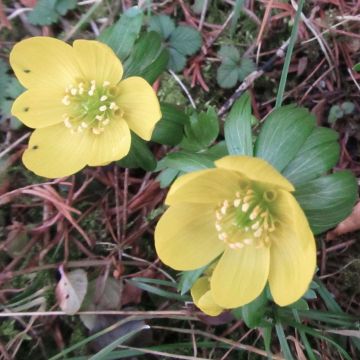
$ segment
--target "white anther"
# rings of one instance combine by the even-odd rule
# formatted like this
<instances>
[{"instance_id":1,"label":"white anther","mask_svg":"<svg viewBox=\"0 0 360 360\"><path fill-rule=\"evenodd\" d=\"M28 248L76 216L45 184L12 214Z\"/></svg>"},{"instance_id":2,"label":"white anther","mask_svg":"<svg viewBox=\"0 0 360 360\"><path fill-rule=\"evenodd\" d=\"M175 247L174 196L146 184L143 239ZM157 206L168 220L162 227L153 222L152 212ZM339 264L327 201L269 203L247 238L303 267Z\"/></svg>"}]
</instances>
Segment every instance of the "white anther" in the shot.
<instances>
[{"instance_id":1,"label":"white anther","mask_svg":"<svg viewBox=\"0 0 360 360\"><path fill-rule=\"evenodd\" d=\"M62 103L67 106L70 105L70 99L68 95L64 96L64 98L62 99Z\"/></svg>"},{"instance_id":2,"label":"white anther","mask_svg":"<svg viewBox=\"0 0 360 360\"><path fill-rule=\"evenodd\" d=\"M222 229L221 225L219 224L221 223L215 222L215 226L217 231L221 231Z\"/></svg>"},{"instance_id":3,"label":"white anther","mask_svg":"<svg viewBox=\"0 0 360 360\"><path fill-rule=\"evenodd\" d=\"M240 206L241 202L241 199L237 199L239 198L235 199L233 203L236 208Z\"/></svg>"},{"instance_id":4,"label":"white anther","mask_svg":"<svg viewBox=\"0 0 360 360\"><path fill-rule=\"evenodd\" d=\"M239 249L244 247L244 244L240 243L236 243L234 244L236 248L240 248Z\"/></svg>"},{"instance_id":5,"label":"white anther","mask_svg":"<svg viewBox=\"0 0 360 360\"><path fill-rule=\"evenodd\" d=\"M78 126L77 131L79 133L83 132L83 128L80 126Z\"/></svg>"},{"instance_id":6,"label":"white anther","mask_svg":"<svg viewBox=\"0 0 360 360\"><path fill-rule=\"evenodd\" d=\"M253 197L253 195L248 195L244 197L244 202L249 202Z\"/></svg>"},{"instance_id":7,"label":"white anther","mask_svg":"<svg viewBox=\"0 0 360 360\"><path fill-rule=\"evenodd\" d=\"M215 214L217 220L221 220L222 218L222 216L220 212L216 211Z\"/></svg>"},{"instance_id":8,"label":"white anther","mask_svg":"<svg viewBox=\"0 0 360 360\"><path fill-rule=\"evenodd\" d=\"M251 229L247 226L244 228L245 232L247 232Z\"/></svg>"},{"instance_id":9,"label":"white anther","mask_svg":"<svg viewBox=\"0 0 360 360\"><path fill-rule=\"evenodd\" d=\"M87 128L88 126L89 125L85 122L81 122L81 127L83 128Z\"/></svg>"},{"instance_id":10,"label":"white anther","mask_svg":"<svg viewBox=\"0 0 360 360\"><path fill-rule=\"evenodd\" d=\"M64 123L65 127L70 128L72 128L72 125L69 118L67 117L64 121Z\"/></svg>"},{"instance_id":11,"label":"white anther","mask_svg":"<svg viewBox=\"0 0 360 360\"><path fill-rule=\"evenodd\" d=\"M260 224L261 223L258 222L254 223L251 227L253 230L257 230L259 228Z\"/></svg>"},{"instance_id":12,"label":"white anther","mask_svg":"<svg viewBox=\"0 0 360 360\"><path fill-rule=\"evenodd\" d=\"M89 97L90 96L93 96L94 94L94 89L90 89L88 92Z\"/></svg>"},{"instance_id":13,"label":"white anther","mask_svg":"<svg viewBox=\"0 0 360 360\"><path fill-rule=\"evenodd\" d=\"M110 82L106 80L103 82L103 87L106 87L110 85Z\"/></svg>"},{"instance_id":14,"label":"white anther","mask_svg":"<svg viewBox=\"0 0 360 360\"><path fill-rule=\"evenodd\" d=\"M255 220L261 210L261 209L258 204L254 209L250 215L250 220Z\"/></svg>"},{"instance_id":15,"label":"white anther","mask_svg":"<svg viewBox=\"0 0 360 360\"><path fill-rule=\"evenodd\" d=\"M103 115L96 115L95 118L96 120L101 121L103 120Z\"/></svg>"},{"instance_id":16,"label":"white anther","mask_svg":"<svg viewBox=\"0 0 360 360\"><path fill-rule=\"evenodd\" d=\"M226 240L228 236L227 235L225 232L223 232L219 234L218 237L221 241L222 241Z\"/></svg>"},{"instance_id":17,"label":"white anther","mask_svg":"<svg viewBox=\"0 0 360 360\"><path fill-rule=\"evenodd\" d=\"M92 86L96 86L96 81L95 80L91 80L90 82Z\"/></svg>"},{"instance_id":18,"label":"white anther","mask_svg":"<svg viewBox=\"0 0 360 360\"><path fill-rule=\"evenodd\" d=\"M110 107L111 110L117 110L118 108L118 107L115 102L111 102L109 107Z\"/></svg>"},{"instance_id":19,"label":"white anther","mask_svg":"<svg viewBox=\"0 0 360 360\"><path fill-rule=\"evenodd\" d=\"M81 96L84 92L84 89L83 88L79 88L79 93Z\"/></svg>"},{"instance_id":20,"label":"white anther","mask_svg":"<svg viewBox=\"0 0 360 360\"><path fill-rule=\"evenodd\" d=\"M248 189L246 193L246 195L250 195L254 194L254 190L252 189Z\"/></svg>"},{"instance_id":21,"label":"white anther","mask_svg":"<svg viewBox=\"0 0 360 360\"><path fill-rule=\"evenodd\" d=\"M105 95L104 95L100 97L100 101L102 101L102 102L107 100L109 98Z\"/></svg>"},{"instance_id":22,"label":"white anther","mask_svg":"<svg viewBox=\"0 0 360 360\"><path fill-rule=\"evenodd\" d=\"M101 129L99 128L92 128L92 132L97 135L99 135L101 133Z\"/></svg>"},{"instance_id":23,"label":"white anther","mask_svg":"<svg viewBox=\"0 0 360 360\"><path fill-rule=\"evenodd\" d=\"M250 204L248 203L244 203L241 208L242 212L247 212L250 206Z\"/></svg>"},{"instance_id":24,"label":"white anther","mask_svg":"<svg viewBox=\"0 0 360 360\"><path fill-rule=\"evenodd\" d=\"M84 83L82 82L81 81L78 85L79 90L80 89L84 87Z\"/></svg>"},{"instance_id":25,"label":"white anther","mask_svg":"<svg viewBox=\"0 0 360 360\"><path fill-rule=\"evenodd\" d=\"M70 91L71 95L75 96L77 94L78 90L77 89L73 87L73 89L72 87Z\"/></svg>"},{"instance_id":26,"label":"white anther","mask_svg":"<svg viewBox=\"0 0 360 360\"><path fill-rule=\"evenodd\" d=\"M261 237L263 230L264 229L260 228L258 229L254 232L254 236L257 238Z\"/></svg>"},{"instance_id":27,"label":"white anther","mask_svg":"<svg viewBox=\"0 0 360 360\"><path fill-rule=\"evenodd\" d=\"M249 238L247 238L243 240L243 243L247 245L249 245L253 243L253 239Z\"/></svg>"},{"instance_id":28,"label":"white anther","mask_svg":"<svg viewBox=\"0 0 360 360\"><path fill-rule=\"evenodd\" d=\"M107 125L110 123L110 119L108 118L106 118L103 122L102 120L102 125L106 126Z\"/></svg>"},{"instance_id":29,"label":"white anther","mask_svg":"<svg viewBox=\"0 0 360 360\"><path fill-rule=\"evenodd\" d=\"M107 110L107 106L105 105L103 105L99 107L99 111L104 112Z\"/></svg>"},{"instance_id":30,"label":"white anther","mask_svg":"<svg viewBox=\"0 0 360 360\"><path fill-rule=\"evenodd\" d=\"M241 195L240 192L236 192L236 194L235 194L237 198L240 198Z\"/></svg>"}]
</instances>

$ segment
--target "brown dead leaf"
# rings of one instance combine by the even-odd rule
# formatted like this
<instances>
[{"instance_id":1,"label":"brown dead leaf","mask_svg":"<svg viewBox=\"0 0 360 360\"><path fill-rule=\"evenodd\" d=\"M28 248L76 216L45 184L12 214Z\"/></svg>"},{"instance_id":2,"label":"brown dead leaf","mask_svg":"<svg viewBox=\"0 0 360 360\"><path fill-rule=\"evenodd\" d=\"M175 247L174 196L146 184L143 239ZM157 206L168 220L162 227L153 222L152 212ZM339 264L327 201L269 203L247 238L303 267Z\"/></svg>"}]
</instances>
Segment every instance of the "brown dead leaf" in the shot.
<instances>
[{"instance_id":1,"label":"brown dead leaf","mask_svg":"<svg viewBox=\"0 0 360 360\"><path fill-rule=\"evenodd\" d=\"M341 235L359 230L360 230L360 202L358 202L353 209L352 213L344 220L333 230L328 232L326 236L327 241L328 240L332 240Z\"/></svg>"}]
</instances>

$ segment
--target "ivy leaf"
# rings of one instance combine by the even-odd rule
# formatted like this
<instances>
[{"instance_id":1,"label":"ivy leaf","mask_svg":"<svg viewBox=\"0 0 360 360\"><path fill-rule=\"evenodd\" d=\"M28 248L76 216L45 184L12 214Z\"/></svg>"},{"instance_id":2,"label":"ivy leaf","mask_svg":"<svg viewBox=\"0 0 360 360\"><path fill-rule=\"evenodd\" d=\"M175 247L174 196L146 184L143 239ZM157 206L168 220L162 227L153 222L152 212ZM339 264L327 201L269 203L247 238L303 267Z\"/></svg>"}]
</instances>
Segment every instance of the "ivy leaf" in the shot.
<instances>
[{"instance_id":1,"label":"ivy leaf","mask_svg":"<svg viewBox=\"0 0 360 360\"><path fill-rule=\"evenodd\" d=\"M149 29L150 31L154 31L160 34L164 40L167 40L175 29L175 24L174 22L169 16L165 15L159 15L155 16L152 16L149 22Z\"/></svg>"},{"instance_id":2,"label":"ivy leaf","mask_svg":"<svg viewBox=\"0 0 360 360\"><path fill-rule=\"evenodd\" d=\"M201 36L199 32L195 29L191 27L187 26L178 26L171 34L169 41L169 45L180 53L184 55L192 55L196 53L200 49L202 42Z\"/></svg>"},{"instance_id":3,"label":"ivy leaf","mask_svg":"<svg viewBox=\"0 0 360 360\"><path fill-rule=\"evenodd\" d=\"M208 147L217 137L219 133L219 121L216 113L213 107L209 107L206 113L205 112L197 113L193 113L189 118L189 120L184 129L185 135L181 143L181 147L186 150L196 152L204 149Z\"/></svg>"}]
</instances>

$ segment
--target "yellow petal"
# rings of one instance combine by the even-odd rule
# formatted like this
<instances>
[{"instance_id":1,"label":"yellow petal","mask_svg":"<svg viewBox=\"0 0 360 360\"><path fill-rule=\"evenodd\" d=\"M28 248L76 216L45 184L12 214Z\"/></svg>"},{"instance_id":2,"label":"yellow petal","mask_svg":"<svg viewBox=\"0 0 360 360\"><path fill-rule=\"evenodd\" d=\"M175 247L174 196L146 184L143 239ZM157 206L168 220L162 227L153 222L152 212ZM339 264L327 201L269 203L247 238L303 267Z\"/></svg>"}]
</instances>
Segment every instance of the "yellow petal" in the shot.
<instances>
[{"instance_id":1,"label":"yellow petal","mask_svg":"<svg viewBox=\"0 0 360 360\"><path fill-rule=\"evenodd\" d=\"M85 166L88 154L87 149L87 140L83 133L79 134L71 134L69 129L62 124L55 125L35 130L30 138L28 149L23 153L23 163L28 169L40 176L51 178L67 176L75 173Z\"/></svg>"},{"instance_id":2,"label":"yellow petal","mask_svg":"<svg viewBox=\"0 0 360 360\"><path fill-rule=\"evenodd\" d=\"M123 73L123 68L120 61L111 48L101 42L89 40L76 40L73 44L75 54L83 74L88 81L95 80L97 84L102 85L104 81L108 81L112 84L116 84L121 80Z\"/></svg>"},{"instance_id":3,"label":"yellow petal","mask_svg":"<svg viewBox=\"0 0 360 360\"><path fill-rule=\"evenodd\" d=\"M218 239L215 227L215 217L214 210L211 206L204 204L177 204L172 206L163 214L158 223L155 230L155 244L157 253L162 262L171 267L178 270L193 270L201 267L207 264L217 257L223 251L224 247L223 243Z\"/></svg>"},{"instance_id":4,"label":"yellow petal","mask_svg":"<svg viewBox=\"0 0 360 360\"><path fill-rule=\"evenodd\" d=\"M153 130L156 124L161 119L161 114L159 102L155 93L151 86L143 79L139 77L130 77L120 82L117 103L122 111L124 111L123 117L128 124L131 130L135 132L139 136L145 140L150 140L152 135Z\"/></svg>"},{"instance_id":5,"label":"yellow petal","mask_svg":"<svg viewBox=\"0 0 360 360\"><path fill-rule=\"evenodd\" d=\"M196 281L191 289L191 295L196 306L201 310L208 315L212 316L216 316L220 314L224 309L215 303L212 297L210 290L210 285L208 277L201 277Z\"/></svg>"},{"instance_id":6,"label":"yellow petal","mask_svg":"<svg viewBox=\"0 0 360 360\"><path fill-rule=\"evenodd\" d=\"M266 284L269 272L270 256L270 252L268 248L264 247L256 249L255 247L250 245L237 250L229 249L225 250L216 267L211 278L211 291L215 302L224 308L234 308L242 306L254 300L263 290Z\"/></svg>"},{"instance_id":7,"label":"yellow petal","mask_svg":"<svg viewBox=\"0 0 360 360\"><path fill-rule=\"evenodd\" d=\"M302 210L293 196L285 191L280 191L277 201L277 213L276 218L280 222L272 236L271 243L271 260L269 280L270 289L275 302L281 306L286 306L298 300L307 290L315 272L316 264L316 251L315 240L305 216Z\"/></svg>"},{"instance_id":8,"label":"yellow petal","mask_svg":"<svg viewBox=\"0 0 360 360\"><path fill-rule=\"evenodd\" d=\"M246 156L241 156L231 155L215 161L217 167L236 171L241 173L245 175L252 180L266 183L271 184L288 191L293 191L295 190L292 184L274 168L264 160L258 158Z\"/></svg>"},{"instance_id":9,"label":"yellow petal","mask_svg":"<svg viewBox=\"0 0 360 360\"><path fill-rule=\"evenodd\" d=\"M15 116L28 127L35 128L40 128L53 125L62 122L64 119L63 115L66 113L66 107L61 102L63 92L50 89L50 90L39 88L33 88L30 90L26 91L17 98L13 104L11 112Z\"/></svg>"},{"instance_id":10,"label":"yellow petal","mask_svg":"<svg viewBox=\"0 0 360 360\"><path fill-rule=\"evenodd\" d=\"M121 118L117 118L112 120L104 129L104 132L99 135L96 135L89 131L89 136L88 165L93 166L98 166L106 164L110 162L118 160L126 156L130 150L131 140L130 131L125 121Z\"/></svg>"},{"instance_id":11,"label":"yellow petal","mask_svg":"<svg viewBox=\"0 0 360 360\"><path fill-rule=\"evenodd\" d=\"M14 46L10 54L10 63L19 81L27 88L42 88L48 90L54 88L63 89L81 75L72 47L64 42L51 37L33 37L28 39L21 41Z\"/></svg>"},{"instance_id":12,"label":"yellow petal","mask_svg":"<svg viewBox=\"0 0 360 360\"><path fill-rule=\"evenodd\" d=\"M226 199L233 199L239 188L241 177L240 175L234 172L222 169L207 169L190 173L182 176L177 179L171 187L168 193L165 203L169 205L182 202L199 203L212 203L216 204L225 200Z\"/></svg>"}]
</instances>

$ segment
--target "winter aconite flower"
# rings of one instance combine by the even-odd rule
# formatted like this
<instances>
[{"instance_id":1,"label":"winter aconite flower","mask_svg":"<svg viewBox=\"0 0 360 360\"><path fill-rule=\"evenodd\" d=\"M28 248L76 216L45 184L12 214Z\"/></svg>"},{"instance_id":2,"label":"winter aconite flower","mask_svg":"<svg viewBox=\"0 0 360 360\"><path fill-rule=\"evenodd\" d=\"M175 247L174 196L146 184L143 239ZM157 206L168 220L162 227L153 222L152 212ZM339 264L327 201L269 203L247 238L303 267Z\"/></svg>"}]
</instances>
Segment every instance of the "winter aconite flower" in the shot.
<instances>
[{"instance_id":1,"label":"winter aconite flower","mask_svg":"<svg viewBox=\"0 0 360 360\"><path fill-rule=\"evenodd\" d=\"M293 303L306 292L315 270L316 258L315 241L304 213L291 193L294 189L292 184L264 160L245 156L227 156L215 162L216 168L198 171L180 177L171 187L165 202L170 206L161 218L155 230L155 242L158 255L164 263L178 270L193 270L204 266L216 259L215 268L211 276L207 293L206 282L197 285L201 288L194 297L195 301L205 294L209 298L201 299L199 307L205 309L201 302L211 300L221 308L235 308L251 302L261 293L268 282L274 300L278 305L283 306Z\"/></svg>"},{"instance_id":2,"label":"winter aconite flower","mask_svg":"<svg viewBox=\"0 0 360 360\"><path fill-rule=\"evenodd\" d=\"M35 37L21 41L15 45L10 55L10 63L18 79L28 89L17 98L12 107L12 114L17 117L26 125L36 129L31 136L28 147L23 156L24 165L38 175L52 178L65 176L75 173L87 165L94 166L103 165L123 157L129 152L131 140L130 129L145 140L150 140L155 124L161 117L158 99L151 86L141 77L132 77L122 80L123 70L121 62L109 47L97 41L76 40L72 46L54 38L44 37Z\"/></svg>"}]
</instances>

